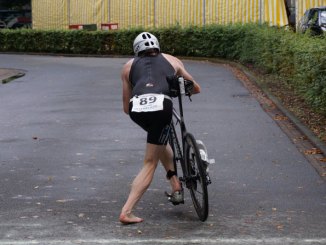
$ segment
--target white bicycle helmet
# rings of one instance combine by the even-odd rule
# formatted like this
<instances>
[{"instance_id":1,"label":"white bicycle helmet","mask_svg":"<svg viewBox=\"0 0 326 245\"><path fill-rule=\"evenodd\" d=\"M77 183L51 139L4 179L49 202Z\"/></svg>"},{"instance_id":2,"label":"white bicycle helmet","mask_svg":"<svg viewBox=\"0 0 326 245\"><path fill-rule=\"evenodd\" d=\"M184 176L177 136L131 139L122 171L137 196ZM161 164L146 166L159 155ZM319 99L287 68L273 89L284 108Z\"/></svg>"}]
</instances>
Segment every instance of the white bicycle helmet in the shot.
<instances>
[{"instance_id":1,"label":"white bicycle helmet","mask_svg":"<svg viewBox=\"0 0 326 245\"><path fill-rule=\"evenodd\" d=\"M142 32L136 37L133 43L133 49L136 56L138 56L139 52L146 50L156 48L154 49L158 49L159 52L160 50L159 43L156 37L152 34L148 32Z\"/></svg>"}]
</instances>

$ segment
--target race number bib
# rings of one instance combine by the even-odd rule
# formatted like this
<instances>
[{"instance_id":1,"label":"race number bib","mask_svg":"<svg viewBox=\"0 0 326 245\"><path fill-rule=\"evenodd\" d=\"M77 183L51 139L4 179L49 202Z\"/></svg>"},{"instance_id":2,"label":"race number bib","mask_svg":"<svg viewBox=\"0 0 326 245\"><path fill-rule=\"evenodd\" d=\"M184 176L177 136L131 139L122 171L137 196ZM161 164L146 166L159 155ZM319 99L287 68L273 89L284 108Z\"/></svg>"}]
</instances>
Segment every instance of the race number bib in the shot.
<instances>
[{"instance_id":1,"label":"race number bib","mask_svg":"<svg viewBox=\"0 0 326 245\"><path fill-rule=\"evenodd\" d=\"M163 110L163 106L164 96L163 94L145 94L137 97L133 97L133 103L132 112L147 112L158 111Z\"/></svg>"}]
</instances>

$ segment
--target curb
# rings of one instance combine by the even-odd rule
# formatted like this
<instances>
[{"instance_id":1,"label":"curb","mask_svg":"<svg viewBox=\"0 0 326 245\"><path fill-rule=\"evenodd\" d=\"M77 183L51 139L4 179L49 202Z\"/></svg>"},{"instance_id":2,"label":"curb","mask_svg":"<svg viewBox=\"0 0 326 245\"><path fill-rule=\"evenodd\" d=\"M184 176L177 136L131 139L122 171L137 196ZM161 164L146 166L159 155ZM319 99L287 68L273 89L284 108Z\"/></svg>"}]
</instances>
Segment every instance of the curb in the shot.
<instances>
[{"instance_id":1,"label":"curb","mask_svg":"<svg viewBox=\"0 0 326 245\"><path fill-rule=\"evenodd\" d=\"M270 115L297 148L309 162L316 171L325 182L326 180L326 164L325 160L326 152L326 147L325 143L321 141L318 137L316 137L312 131L300 121L297 117L284 107L280 100L273 95L264 85L257 83L261 80L253 74L247 68L240 64L235 64L231 64L231 66L235 67L241 71L247 78L249 82L259 89L274 106L277 109L271 109L265 108L266 113ZM285 120L281 118L278 122L276 118L280 116L279 114L284 115ZM264 108L263 104L260 105Z\"/></svg>"},{"instance_id":2,"label":"curb","mask_svg":"<svg viewBox=\"0 0 326 245\"><path fill-rule=\"evenodd\" d=\"M243 73L263 91L266 95L278 108L281 112L293 122L296 126L308 139L314 145L323 152L324 155L326 155L326 144L313 134L313 132L307 127L293 114L284 107L282 103L263 86L260 85L255 81L260 80L251 73L251 72L241 65L237 65L238 69L239 67Z\"/></svg>"},{"instance_id":3,"label":"curb","mask_svg":"<svg viewBox=\"0 0 326 245\"><path fill-rule=\"evenodd\" d=\"M23 77L25 75L25 71L21 70L13 69L4 68L0 68L0 80L2 84L5 84L10 82L11 81L20 77Z\"/></svg>"}]
</instances>

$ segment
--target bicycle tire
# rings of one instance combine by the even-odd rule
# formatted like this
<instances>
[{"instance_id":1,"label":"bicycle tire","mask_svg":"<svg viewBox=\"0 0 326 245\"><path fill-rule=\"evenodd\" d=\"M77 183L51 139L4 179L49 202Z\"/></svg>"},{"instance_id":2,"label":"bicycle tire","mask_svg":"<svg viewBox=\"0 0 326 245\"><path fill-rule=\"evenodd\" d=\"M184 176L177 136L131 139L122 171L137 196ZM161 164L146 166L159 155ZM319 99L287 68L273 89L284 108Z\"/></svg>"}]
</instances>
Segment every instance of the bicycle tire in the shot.
<instances>
[{"instance_id":1,"label":"bicycle tire","mask_svg":"<svg viewBox=\"0 0 326 245\"><path fill-rule=\"evenodd\" d=\"M208 201L208 194L207 187L206 176L203 164L198 147L196 141L194 137L190 132L185 135L185 164L187 172L186 176L186 185L190 192L194 207L198 216L201 221L205 221L207 219L209 206Z\"/></svg>"}]
</instances>

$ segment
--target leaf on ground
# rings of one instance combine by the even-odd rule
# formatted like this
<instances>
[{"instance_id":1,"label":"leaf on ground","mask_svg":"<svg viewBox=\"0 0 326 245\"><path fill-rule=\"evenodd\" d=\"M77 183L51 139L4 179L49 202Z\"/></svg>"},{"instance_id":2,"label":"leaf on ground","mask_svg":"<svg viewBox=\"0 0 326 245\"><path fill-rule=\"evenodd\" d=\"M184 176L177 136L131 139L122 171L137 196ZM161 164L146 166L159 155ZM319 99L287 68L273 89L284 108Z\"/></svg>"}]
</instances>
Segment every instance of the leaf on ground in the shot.
<instances>
[{"instance_id":1,"label":"leaf on ground","mask_svg":"<svg viewBox=\"0 0 326 245\"><path fill-rule=\"evenodd\" d=\"M263 214L263 212L261 211L257 211L256 214L257 217L261 217Z\"/></svg>"},{"instance_id":2,"label":"leaf on ground","mask_svg":"<svg viewBox=\"0 0 326 245\"><path fill-rule=\"evenodd\" d=\"M279 115L278 114L274 116L274 120L278 121L282 121L287 120L289 119L285 116L281 115Z\"/></svg>"},{"instance_id":3,"label":"leaf on ground","mask_svg":"<svg viewBox=\"0 0 326 245\"><path fill-rule=\"evenodd\" d=\"M283 230L284 226L283 224L277 224L276 227L278 230Z\"/></svg>"},{"instance_id":4,"label":"leaf on ground","mask_svg":"<svg viewBox=\"0 0 326 245\"><path fill-rule=\"evenodd\" d=\"M83 213L82 213L78 214L79 219L80 218L82 218L86 215Z\"/></svg>"},{"instance_id":5,"label":"leaf on ground","mask_svg":"<svg viewBox=\"0 0 326 245\"><path fill-rule=\"evenodd\" d=\"M65 203L67 201L65 200L56 200L57 203Z\"/></svg>"},{"instance_id":6,"label":"leaf on ground","mask_svg":"<svg viewBox=\"0 0 326 245\"><path fill-rule=\"evenodd\" d=\"M64 203L74 200L72 199L59 199L61 200L56 200L57 203Z\"/></svg>"},{"instance_id":7,"label":"leaf on ground","mask_svg":"<svg viewBox=\"0 0 326 245\"><path fill-rule=\"evenodd\" d=\"M313 155L320 154L323 152L321 150L316 148L311 148L313 149L306 150L305 149L304 154L309 155Z\"/></svg>"}]
</instances>

